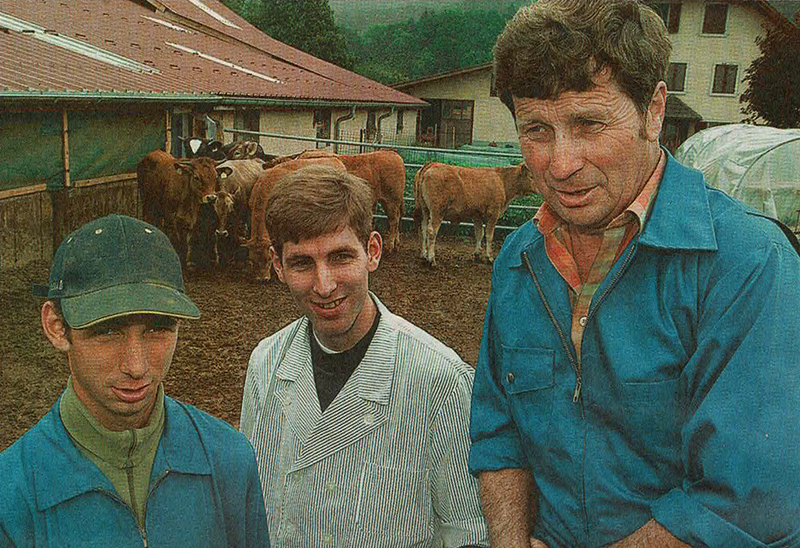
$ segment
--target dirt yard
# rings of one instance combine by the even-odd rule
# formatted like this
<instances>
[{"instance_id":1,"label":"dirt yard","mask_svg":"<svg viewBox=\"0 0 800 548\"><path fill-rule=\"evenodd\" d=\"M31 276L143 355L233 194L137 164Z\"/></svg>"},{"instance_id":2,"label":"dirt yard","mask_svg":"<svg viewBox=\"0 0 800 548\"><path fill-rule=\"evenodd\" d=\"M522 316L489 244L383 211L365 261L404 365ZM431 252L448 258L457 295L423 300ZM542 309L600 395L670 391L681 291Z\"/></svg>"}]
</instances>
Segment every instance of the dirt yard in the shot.
<instances>
[{"instance_id":1,"label":"dirt yard","mask_svg":"<svg viewBox=\"0 0 800 548\"><path fill-rule=\"evenodd\" d=\"M185 275L187 292L200 308L202 316L198 321L182 323L174 361L165 383L167 393L237 425L248 358L257 342L295 319L297 313L286 286L275 280L266 285L255 284L249 271L228 269L211 271L190 271ZM466 362L474 365L477 359L483 318L490 288L491 266L472 262L472 243L464 238L440 236L437 242L437 270L431 270L418 259L418 241L405 232L399 253L384 256L378 269L370 278L370 287L391 310L428 331L458 352ZM42 300L31 296L31 283L47 283L49 264L38 263L0 274L0 352L3 362L0 372L0 450L5 449L48 411L64 387L68 376L66 357L56 352L42 334L38 313Z\"/></svg>"}]
</instances>

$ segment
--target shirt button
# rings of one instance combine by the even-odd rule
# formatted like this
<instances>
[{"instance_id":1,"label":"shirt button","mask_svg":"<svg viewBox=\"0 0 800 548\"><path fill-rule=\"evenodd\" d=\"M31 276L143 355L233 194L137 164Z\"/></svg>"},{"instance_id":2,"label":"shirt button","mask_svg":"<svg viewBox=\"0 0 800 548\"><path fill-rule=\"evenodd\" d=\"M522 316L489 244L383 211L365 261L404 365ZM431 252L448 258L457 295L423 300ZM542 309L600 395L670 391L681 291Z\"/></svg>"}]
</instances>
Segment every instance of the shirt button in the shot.
<instances>
[{"instance_id":1,"label":"shirt button","mask_svg":"<svg viewBox=\"0 0 800 548\"><path fill-rule=\"evenodd\" d=\"M335 482L333 481L328 481L325 486L328 491L331 492L335 492L337 487Z\"/></svg>"},{"instance_id":2,"label":"shirt button","mask_svg":"<svg viewBox=\"0 0 800 548\"><path fill-rule=\"evenodd\" d=\"M364 424L369 426L370 425L374 424L375 420L375 418L373 414L372 413L368 413L364 415L363 420Z\"/></svg>"},{"instance_id":3,"label":"shirt button","mask_svg":"<svg viewBox=\"0 0 800 548\"><path fill-rule=\"evenodd\" d=\"M583 327L585 327L587 323L588 319L586 316L584 316L579 319L579 324Z\"/></svg>"},{"instance_id":4,"label":"shirt button","mask_svg":"<svg viewBox=\"0 0 800 548\"><path fill-rule=\"evenodd\" d=\"M326 543L332 543L333 541L333 536L330 534L324 534L323 537L323 541Z\"/></svg>"},{"instance_id":5,"label":"shirt button","mask_svg":"<svg viewBox=\"0 0 800 548\"><path fill-rule=\"evenodd\" d=\"M510 383L514 383L515 378L513 373L508 373L507 376L507 382Z\"/></svg>"}]
</instances>

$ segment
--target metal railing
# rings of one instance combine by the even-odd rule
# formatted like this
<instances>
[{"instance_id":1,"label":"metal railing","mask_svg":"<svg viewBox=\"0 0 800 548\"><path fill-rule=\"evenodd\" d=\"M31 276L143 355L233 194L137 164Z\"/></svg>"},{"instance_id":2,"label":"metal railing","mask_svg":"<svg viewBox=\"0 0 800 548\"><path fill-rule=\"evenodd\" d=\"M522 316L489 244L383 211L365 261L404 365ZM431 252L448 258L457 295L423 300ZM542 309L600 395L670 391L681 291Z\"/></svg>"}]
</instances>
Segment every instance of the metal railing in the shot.
<instances>
[{"instance_id":1,"label":"metal railing","mask_svg":"<svg viewBox=\"0 0 800 548\"><path fill-rule=\"evenodd\" d=\"M482 151L436 148L411 145L406 145L348 140L310 137L297 135L288 135L270 132L253 131L227 128L222 132L307 142L321 143L325 146L332 144L377 149L390 149L400 151L421 152L433 157L432 161L437 161L437 158L446 159L448 155L452 157L481 157L518 159L522 160L522 155L517 152L502 152ZM511 203L507 209L532 213L525 216L529 218L538 210L538 206ZM410 203L414 207L414 197L404 196L404 200L406 204L401 222L413 223L415 219L406 215ZM519 226L497 225L495 231L503 235L514 230ZM406 162L404 157L405 168L421 168L425 164ZM375 218L388 219L385 215L378 214ZM448 221L443 222L447 225L454 225ZM460 223L458 224L472 225L472 223Z\"/></svg>"}]
</instances>

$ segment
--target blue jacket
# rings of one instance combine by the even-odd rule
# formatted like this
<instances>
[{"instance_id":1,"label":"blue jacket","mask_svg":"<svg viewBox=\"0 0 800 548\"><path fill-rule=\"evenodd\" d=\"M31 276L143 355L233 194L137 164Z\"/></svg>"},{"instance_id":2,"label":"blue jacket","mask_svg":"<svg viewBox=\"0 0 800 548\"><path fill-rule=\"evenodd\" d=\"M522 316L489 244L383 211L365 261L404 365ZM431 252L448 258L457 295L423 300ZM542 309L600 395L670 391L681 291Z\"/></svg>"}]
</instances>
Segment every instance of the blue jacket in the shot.
<instances>
[{"instance_id":1,"label":"blue jacket","mask_svg":"<svg viewBox=\"0 0 800 548\"><path fill-rule=\"evenodd\" d=\"M71 441L58 413L58 403L26 434L0 455L0 547L143 547L269 547L267 521L254 453L246 439L229 425L191 406L166 397L164 431L155 456L147 501L145 530L140 530L132 510L118 498L111 483L100 471Z\"/></svg>"},{"instance_id":2,"label":"blue jacket","mask_svg":"<svg viewBox=\"0 0 800 548\"><path fill-rule=\"evenodd\" d=\"M539 510L533 534L553 547L599 547L627 536L653 518L678 538L695 547L800 547L800 259L783 233L769 220L746 211L742 205L704 184L701 173L681 166L670 155L649 219L640 235L633 239L595 294L586 319L580 376L570 335L572 315L567 285L547 258L541 233L529 222L507 239L495 263L473 392L470 466L472 473L509 468L530 469L539 487Z\"/></svg>"}]
</instances>

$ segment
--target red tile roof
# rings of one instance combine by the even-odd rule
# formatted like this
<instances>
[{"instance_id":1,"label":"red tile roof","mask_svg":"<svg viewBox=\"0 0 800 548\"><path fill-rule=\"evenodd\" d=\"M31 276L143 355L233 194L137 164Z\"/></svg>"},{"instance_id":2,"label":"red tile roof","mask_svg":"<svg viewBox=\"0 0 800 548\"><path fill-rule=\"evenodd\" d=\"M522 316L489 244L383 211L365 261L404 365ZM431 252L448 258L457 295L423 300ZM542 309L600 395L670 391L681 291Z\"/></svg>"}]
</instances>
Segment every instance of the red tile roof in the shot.
<instances>
[{"instance_id":1,"label":"red tile roof","mask_svg":"<svg viewBox=\"0 0 800 548\"><path fill-rule=\"evenodd\" d=\"M413 107L426 106L420 100L319 59L270 38L216 0L0 0L0 98L94 94L149 98L197 98L250 99L259 102L377 103ZM119 57L118 61L133 61L132 66L125 68L100 60L100 56ZM196 5L201 4L235 26L225 24Z\"/></svg>"}]
</instances>

